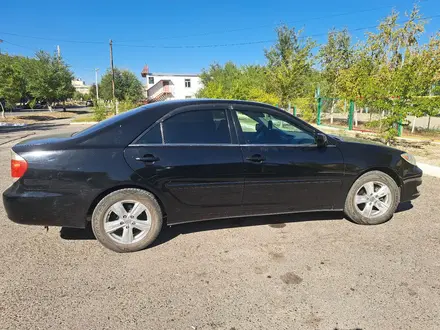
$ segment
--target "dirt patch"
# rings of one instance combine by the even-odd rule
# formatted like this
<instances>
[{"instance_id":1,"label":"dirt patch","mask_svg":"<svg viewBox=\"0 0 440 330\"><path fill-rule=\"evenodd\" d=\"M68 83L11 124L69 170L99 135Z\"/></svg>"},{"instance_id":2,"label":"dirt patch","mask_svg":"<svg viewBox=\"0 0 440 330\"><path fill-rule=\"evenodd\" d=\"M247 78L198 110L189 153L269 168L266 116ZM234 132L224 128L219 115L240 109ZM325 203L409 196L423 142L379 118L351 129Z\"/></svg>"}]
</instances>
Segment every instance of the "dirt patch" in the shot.
<instances>
[{"instance_id":1,"label":"dirt patch","mask_svg":"<svg viewBox=\"0 0 440 330\"><path fill-rule=\"evenodd\" d=\"M286 284L300 284L303 280L301 277L296 274L292 272L288 272L285 274L280 276L280 279Z\"/></svg>"},{"instance_id":2,"label":"dirt patch","mask_svg":"<svg viewBox=\"0 0 440 330\"><path fill-rule=\"evenodd\" d=\"M28 115L24 115L8 116L5 118L0 119L0 122L9 123L34 124L34 123L53 120L71 118L78 114L74 112L52 112L54 113L46 112L43 113L37 113Z\"/></svg>"}]
</instances>

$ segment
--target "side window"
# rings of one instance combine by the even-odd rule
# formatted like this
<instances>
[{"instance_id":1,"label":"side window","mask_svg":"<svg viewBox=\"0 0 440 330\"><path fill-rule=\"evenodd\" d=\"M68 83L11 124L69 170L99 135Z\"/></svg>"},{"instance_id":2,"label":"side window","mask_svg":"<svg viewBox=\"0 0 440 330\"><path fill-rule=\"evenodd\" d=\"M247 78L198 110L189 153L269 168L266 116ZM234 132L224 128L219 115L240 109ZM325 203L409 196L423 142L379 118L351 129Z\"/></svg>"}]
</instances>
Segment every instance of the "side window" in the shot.
<instances>
[{"instance_id":1,"label":"side window","mask_svg":"<svg viewBox=\"0 0 440 330\"><path fill-rule=\"evenodd\" d=\"M292 122L285 119L281 116L275 115L261 111L244 110L242 111L236 111L241 130L246 144L285 144L289 145L315 144L315 140L312 134L301 129Z\"/></svg>"},{"instance_id":2,"label":"side window","mask_svg":"<svg viewBox=\"0 0 440 330\"><path fill-rule=\"evenodd\" d=\"M148 80L149 78L149 82L147 83L151 84L154 84L154 77L149 77Z\"/></svg>"},{"instance_id":3,"label":"side window","mask_svg":"<svg viewBox=\"0 0 440 330\"><path fill-rule=\"evenodd\" d=\"M162 144L162 137L160 128L160 124L156 124L156 125L140 138L136 143L137 144Z\"/></svg>"},{"instance_id":4,"label":"side window","mask_svg":"<svg viewBox=\"0 0 440 330\"><path fill-rule=\"evenodd\" d=\"M224 110L197 110L180 113L164 121L163 124L164 143L190 144L220 144L231 143L231 141L226 114Z\"/></svg>"}]
</instances>

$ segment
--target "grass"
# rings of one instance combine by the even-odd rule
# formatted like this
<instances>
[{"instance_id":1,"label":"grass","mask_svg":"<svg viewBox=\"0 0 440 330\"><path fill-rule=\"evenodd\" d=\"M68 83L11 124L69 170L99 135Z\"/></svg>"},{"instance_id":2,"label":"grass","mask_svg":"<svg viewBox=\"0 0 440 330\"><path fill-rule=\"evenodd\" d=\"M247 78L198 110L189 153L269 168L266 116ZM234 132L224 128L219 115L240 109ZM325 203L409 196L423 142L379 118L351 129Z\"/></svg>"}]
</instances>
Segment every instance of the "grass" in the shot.
<instances>
[{"instance_id":1,"label":"grass","mask_svg":"<svg viewBox=\"0 0 440 330\"><path fill-rule=\"evenodd\" d=\"M24 115L6 116L6 118L0 118L0 122L9 123L17 123L32 124L38 122L54 120L58 119L62 119L71 118L77 115L75 112L49 112L36 112L28 115Z\"/></svg>"},{"instance_id":2,"label":"grass","mask_svg":"<svg viewBox=\"0 0 440 330\"><path fill-rule=\"evenodd\" d=\"M82 116L76 118L71 121L73 122L94 122L96 121L94 115L92 114L88 115Z\"/></svg>"}]
</instances>

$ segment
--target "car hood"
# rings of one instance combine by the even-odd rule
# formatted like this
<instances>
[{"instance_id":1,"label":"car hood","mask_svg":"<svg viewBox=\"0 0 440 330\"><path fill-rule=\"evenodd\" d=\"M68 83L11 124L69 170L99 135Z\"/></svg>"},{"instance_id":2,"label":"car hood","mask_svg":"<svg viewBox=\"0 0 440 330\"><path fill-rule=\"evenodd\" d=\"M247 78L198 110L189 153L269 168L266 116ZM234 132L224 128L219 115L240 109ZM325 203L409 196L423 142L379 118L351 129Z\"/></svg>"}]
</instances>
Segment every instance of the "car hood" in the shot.
<instances>
[{"instance_id":1,"label":"car hood","mask_svg":"<svg viewBox=\"0 0 440 330\"><path fill-rule=\"evenodd\" d=\"M377 147L377 149L379 149L396 152L400 154L401 153L403 153L403 151L389 146L387 146L382 143L378 141L363 139L356 137L343 136L343 137L335 135L330 135L332 138L339 142L352 144L356 144L361 146L364 145L364 146Z\"/></svg>"}]
</instances>

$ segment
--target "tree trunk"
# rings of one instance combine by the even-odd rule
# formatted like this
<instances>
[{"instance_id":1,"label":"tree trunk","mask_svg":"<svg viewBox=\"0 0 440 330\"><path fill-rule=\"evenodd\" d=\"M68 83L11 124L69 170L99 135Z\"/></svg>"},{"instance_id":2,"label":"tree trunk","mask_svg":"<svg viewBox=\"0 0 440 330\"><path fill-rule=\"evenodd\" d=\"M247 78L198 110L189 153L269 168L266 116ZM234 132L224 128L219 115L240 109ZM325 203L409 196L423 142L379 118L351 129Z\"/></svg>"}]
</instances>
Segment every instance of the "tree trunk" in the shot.
<instances>
[{"instance_id":1,"label":"tree trunk","mask_svg":"<svg viewBox=\"0 0 440 330\"><path fill-rule=\"evenodd\" d=\"M3 106L3 104L0 100L0 105L2 109L2 116L1 114L2 118L5 118L5 110Z\"/></svg>"},{"instance_id":2,"label":"tree trunk","mask_svg":"<svg viewBox=\"0 0 440 330\"><path fill-rule=\"evenodd\" d=\"M414 133L415 129L415 125L417 117L415 115L412 122L412 126L411 133Z\"/></svg>"},{"instance_id":3,"label":"tree trunk","mask_svg":"<svg viewBox=\"0 0 440 330\"><path fill-rule=\"evenodd\" d=\"M333 124L334 120L334 114L333 116L335 105L336 105L336 101L337 100L333 99L332 100L330 115L330 123Z\"/></svg>"},{"instance_id":4,"label":"tree trunk","mask_svg":"<svg viewBox=\"0 0 440 330\"><path fill-rule=\"evenodd\" d=\"M51 113L52 111L52 102L48 102L47 105L48 103L48 109Z\"/></svg>"},{"instance_id":5,"label":"tree trunk","mask_svg":"<svg viewBox=\"0 0 440 330\"><path fill-rule=\"evenodd\" d=\"M429 130L430 128L431 116L428 116L428 125L427 129Z\"/></svg>"},{"instance_id":6,"label":"tree trunk","mask_svg":"<svg viewBox=\"0 0 440 330\"><path fill-rule=\"evenodd\" d=\"M66 110L65 102L63 99L63 112L67 111Z\"/></svg>"},{"instance_id":7,"label":"tree trunk","mask_svg":"<svg viewBox=\"0 0 440 330\"><path fill-rule=\"evenodd\" d=\"M384 111L383 109L380 115L379 132L380 131L382 130L382 123L384 115Z\"/></svg>"},{"instance_id":8,"label":"tree trunk","mask_svg":"<svg viewBox=\"0 0 440 330\"><path fill-rule=\"evenodd\" d=\"M370 115L369 122L373 121L372 120L372 112L370 112Z\"/></svg>"},{"instance_id":9,"label":"tree trunk","mask_svg":"<svg viewBox=\"0 0 440 330\"><path fill-rule=\"evenodd\" d=\"M354 115L355 127L359 126L358 125L358 121L357 108L355 103L354 105Z\"/></svg>"}]
</instances>

